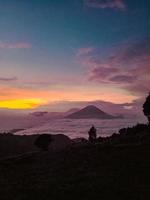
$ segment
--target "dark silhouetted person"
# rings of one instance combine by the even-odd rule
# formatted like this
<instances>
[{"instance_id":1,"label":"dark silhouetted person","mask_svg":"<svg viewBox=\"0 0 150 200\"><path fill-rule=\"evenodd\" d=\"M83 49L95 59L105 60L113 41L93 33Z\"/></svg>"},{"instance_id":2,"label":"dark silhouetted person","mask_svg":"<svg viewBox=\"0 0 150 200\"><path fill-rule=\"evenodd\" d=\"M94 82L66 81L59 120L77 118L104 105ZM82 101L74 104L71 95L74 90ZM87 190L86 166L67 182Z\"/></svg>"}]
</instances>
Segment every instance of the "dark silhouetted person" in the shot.
<instances>
[{"instance_id":1,"label":"dark silhouetted person","mask_svg":"<svg viewBox=\"0 0 150 200\"><path fill-rule=\"evenodd\" d=\"M96 140L97 135L96 134L96 128L93 126L92 126L89 131L88 133L89 135L89 142L94 143Z\"/></svg>"}]
</instances>

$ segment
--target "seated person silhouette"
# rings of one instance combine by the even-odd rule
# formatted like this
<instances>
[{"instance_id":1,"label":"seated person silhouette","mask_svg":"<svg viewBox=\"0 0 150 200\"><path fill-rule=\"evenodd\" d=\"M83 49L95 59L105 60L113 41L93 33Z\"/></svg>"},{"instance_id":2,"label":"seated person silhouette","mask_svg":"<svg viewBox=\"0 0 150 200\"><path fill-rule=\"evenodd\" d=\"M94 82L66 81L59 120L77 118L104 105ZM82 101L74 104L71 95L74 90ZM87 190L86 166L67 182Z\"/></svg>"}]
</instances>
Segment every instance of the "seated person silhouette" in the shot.
<instances>
[{"instance_id":1,"label":"seated person silhouette","mask_svg":"<svg viewBox=\"0 0 150 200\"><path fill-rule=\"evenodd\" d=\"M96 136L97 138L96 133L96 128L93 126L92 126L89 131L88 133L89 135L89 142L94 143L96 140Z\"/></svg>"}]
</instances>

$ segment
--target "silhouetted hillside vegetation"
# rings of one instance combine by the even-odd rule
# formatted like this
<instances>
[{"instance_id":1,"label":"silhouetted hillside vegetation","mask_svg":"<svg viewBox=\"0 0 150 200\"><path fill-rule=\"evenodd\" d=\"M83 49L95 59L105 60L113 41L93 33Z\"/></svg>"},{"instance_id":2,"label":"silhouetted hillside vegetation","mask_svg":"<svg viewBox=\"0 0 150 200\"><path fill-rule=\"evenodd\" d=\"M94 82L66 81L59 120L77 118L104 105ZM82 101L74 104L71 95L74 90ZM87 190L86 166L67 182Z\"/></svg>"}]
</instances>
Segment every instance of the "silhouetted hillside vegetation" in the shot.
<instances>
[{"instance_id":1,"label":"silhouetted hillside vegetation","mask_svg":"<svg viewBox=\"0 0 150 200\"><path fill-rule=\"evenodd\" d=\"M108 145L135 144L150 143L150 128L148 125L144 124L137 124L136 126L121 129L120 128L119 133L113 133L111 136L107 137L98 137L96 141L95 140L95 144L104 145ZM2 133L4 134L0 134L0 159L5 157L12 156L20 155L26 153L38 151L40 150L35 146L35 142L39 136L40 135L25 135L21 136L19 135L15 135L11 133ZM86 139L82 138L75 143L80 143L80 147L83 143L83 145L88 144L88 140L86 143ZM49 150L51 149L51 145L49 145ZM74 143L74 140L71 142ZM66 137L68 136L63 136Z\"/></svg>"},{"instance_id":2,"label":"silhouetted hillside vegetation","mask_svg":"<svg viewBox=\"0 0 150 200\"><path fill-rule=\"evenodd\" d=\"M132 127L124 128L120 129L118 135L117 133L113 133L111 136L104 138L100 137L96 140L102 144L112 144L114 145L119 144L117 145L126 144L140 144L149 143L150 145L150 127L148 125L144 124L138 124Z\"/></svg>"}]
</instances>

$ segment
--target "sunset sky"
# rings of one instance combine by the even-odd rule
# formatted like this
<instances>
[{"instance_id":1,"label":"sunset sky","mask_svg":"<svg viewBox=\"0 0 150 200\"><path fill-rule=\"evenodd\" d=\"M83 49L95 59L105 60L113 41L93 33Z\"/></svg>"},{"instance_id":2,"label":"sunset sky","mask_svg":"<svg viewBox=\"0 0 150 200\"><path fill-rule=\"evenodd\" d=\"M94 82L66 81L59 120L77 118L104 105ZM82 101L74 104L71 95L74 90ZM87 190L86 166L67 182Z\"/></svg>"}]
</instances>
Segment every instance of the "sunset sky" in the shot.
<instances>
[{"instance_id":1,"label":"sunset sky","mask_svg":"<svg viewBox=\"0 0 150 200\"><path fill-rule=\"evenodd\" d=\"M45 108L56 103L63 106L62 102L73 102L98 101L98 100L120 104L131 103L146 96L150 89L150 1L148 0L4 0L0 0L0 108L22 109Z\"/></svg>"}]
</instances>

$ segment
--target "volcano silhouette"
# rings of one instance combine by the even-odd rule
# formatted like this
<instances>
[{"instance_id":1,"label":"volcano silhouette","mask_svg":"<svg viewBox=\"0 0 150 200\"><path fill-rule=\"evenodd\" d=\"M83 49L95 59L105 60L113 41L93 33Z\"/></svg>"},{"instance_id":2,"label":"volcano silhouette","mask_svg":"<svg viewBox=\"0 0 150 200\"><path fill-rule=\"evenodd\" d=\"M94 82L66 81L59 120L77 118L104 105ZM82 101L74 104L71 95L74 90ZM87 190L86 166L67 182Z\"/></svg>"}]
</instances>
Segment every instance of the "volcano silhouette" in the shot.
<instances>
[{"instance_id":1,"label":"volcano silhouette","mask_svg":"<svg viewBox=\"0 0 150 200\"><path fill-rule=\"evenodd\" d=\"M82 109L67 116L66 117L66 118L75 119L91 119L89 118L93 119L91 118L96 119L112 119L117 118L104 112L95 106L91 105L88 106Z\"/></svg>"}]
</instances>

